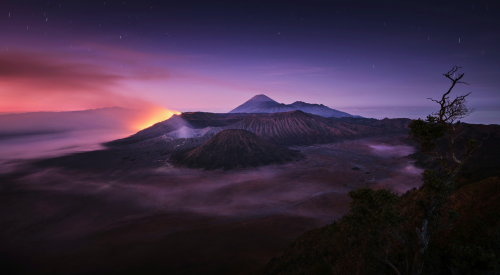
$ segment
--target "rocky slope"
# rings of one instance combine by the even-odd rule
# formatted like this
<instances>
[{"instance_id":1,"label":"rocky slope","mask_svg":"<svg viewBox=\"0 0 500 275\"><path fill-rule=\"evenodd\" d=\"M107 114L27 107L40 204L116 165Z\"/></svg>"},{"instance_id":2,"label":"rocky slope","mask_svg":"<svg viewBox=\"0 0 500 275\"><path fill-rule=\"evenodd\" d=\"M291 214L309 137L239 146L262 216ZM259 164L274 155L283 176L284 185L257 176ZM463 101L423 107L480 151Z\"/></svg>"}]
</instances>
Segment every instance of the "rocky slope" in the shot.
<instances>
[{"instance_id":1,"label":"rocky slope","mask_svg":"<svg viewBox=\"0 0 500 275\"><path fill-rule=\"evenodd\" d=\"M239 167L243 168L248 167L253 167L275 163L282 163L293 159L299 156L298 153L272 144L266 141L249 131L245 130L223 130L199 147L195 149L178 153L171 157L172 163L192 168L217 169L221 168L228 170Z\"/></svg>"},{"instance_id":2,"label":"rocky slope","mask_svg":"<svg viewBox=\"0 0 500 275\"><path fill-rule=\"evenodd\" d=\"M301 111L290 111L292 112L270 114L266 116L252 117L248 117L233 125L228 126L228 128L248 130L273 143L285 145L302 145L333 142L344 139L348 139L403 132L407 130L407 126L411 120L405 119L396 121L379 122L367 125L348 123L336 119L330 118L330 119L315 115L305 113Z\"/></svg>"}]
</instances>

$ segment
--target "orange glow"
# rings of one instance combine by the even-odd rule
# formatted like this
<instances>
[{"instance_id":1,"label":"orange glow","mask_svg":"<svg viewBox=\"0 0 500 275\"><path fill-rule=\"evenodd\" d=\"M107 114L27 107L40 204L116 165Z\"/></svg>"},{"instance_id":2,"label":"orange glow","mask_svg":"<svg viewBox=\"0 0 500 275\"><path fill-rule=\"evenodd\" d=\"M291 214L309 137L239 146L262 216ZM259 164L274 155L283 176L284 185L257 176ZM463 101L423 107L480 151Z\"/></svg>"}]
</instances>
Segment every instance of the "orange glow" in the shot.
<instances>
[{"instance_id":1,"label":"orange glow","mask_svg":"<svg viewBox=\"0 0 500 275\"><path fill-rule=\"evenodd\" d=\"M152 108L147 114L136 120L132 122L131 127L132 130L137 131L147 128L157 123L168 119L174 115L180 115L181 113L182 112L167 109L162 107L155 107L157 108Z\"/></svg>"}]
</instances>

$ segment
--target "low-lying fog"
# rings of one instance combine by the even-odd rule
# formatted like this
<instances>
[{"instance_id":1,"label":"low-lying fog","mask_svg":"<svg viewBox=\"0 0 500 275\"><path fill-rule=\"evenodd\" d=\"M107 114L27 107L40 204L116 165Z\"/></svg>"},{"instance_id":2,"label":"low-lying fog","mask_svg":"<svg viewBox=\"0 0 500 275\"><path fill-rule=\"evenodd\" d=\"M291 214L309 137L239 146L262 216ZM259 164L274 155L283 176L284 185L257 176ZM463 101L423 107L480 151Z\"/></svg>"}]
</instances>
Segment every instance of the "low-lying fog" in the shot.
<instances>
[{"instance_id":1,"label":"low-lying fog","mask_svg":"<svg viewBox=\"0 0 500 275\"><path fill-rule=\"evenodd\" d=\"M15 135L0 137L0 173L4 173L12 170L14 165L23 163L27 160L41 158L54 157L79 152L103 149L102 143L132 134L131 130L119 129L106 130L102 129L93 129L91 130L76 130L42 134Z\"/></svg>"},{"instance_id":2,"label":"low-lying fog","mask_svg":"<svg viewBox=\"0 0 500 275\"><path fill-rule=\"evenodd\" d=\"M107 134L98 135L94 132L72 133L53 136L35 135L16 140L0 140L3 162L0 208L1 237L5 244L0 248L3 255L25 267L53 272L70 273L71 268L55 264L63 257L84 270L104 270L114 263L105 260L111 248L116 252L115 259L129 262L133 266L138 266L145 261L160 261L157 245L162 244L168 251L161 251L179 260L161 263L162 268L196 273L196 268L183 264L196 254L202 267L232 274L241 272L251 266L260 268L273 257L282 254L287 245L305 231L322 226L339 218L349 210L346 192L364 184L375 188L386 187L400 193L421 184L421 171L412 165L413 161L405 156L414 152L414 148L405 144L401 137L374 138L320 145L293 148L302 152L306 158L301 161L255 168L229 171L206 171L172 167L167 162L161 168L136 170L103 176L89 171L66 171L60 168L39 169L26 165L8 166L10 160L35 158L65 154L75 151L99 149L103 138L117 137ZM135 251L136 246L142 249L140 255L134 256L124 251ZM152 248L144 248L144 243L155 242ZM212 264L224 257L224 263ZM226 260L232 257L240 260Z\"/></svg>"}]
</instances>

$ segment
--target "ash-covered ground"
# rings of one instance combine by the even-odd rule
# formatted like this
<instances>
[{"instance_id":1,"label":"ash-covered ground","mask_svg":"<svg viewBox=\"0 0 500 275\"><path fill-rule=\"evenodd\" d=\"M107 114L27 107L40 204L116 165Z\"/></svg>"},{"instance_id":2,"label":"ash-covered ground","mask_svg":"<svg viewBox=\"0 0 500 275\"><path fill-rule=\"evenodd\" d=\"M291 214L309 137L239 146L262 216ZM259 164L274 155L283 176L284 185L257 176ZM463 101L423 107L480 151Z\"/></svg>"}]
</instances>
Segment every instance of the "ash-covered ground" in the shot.
<instances>
[{"instance_id":1,"label":"ash-covered ground","mask_svg":"<svg viewBox=\"0 0 500 275\"><path fill-rule=\"evenodd\" d=\"M117 173L100 171L67 169L56 166L42 168L21 164L1 174L0 205L0 255L2 265L18 273L63 274L139 274L258 274L272 257L281 255L289 244L305 231L323 226L339 218L348 211L349 199L345 193L363 184L373 187L388 187L399 193L421 185L421 170L413 166L414 161L406 156L416 151L403 136L388 136L309 146L289 147L300 152L306 157L302 160L254 168L211 171L174 167L167 161L153 168L139 168Z\"/></svg>"}]
</instances>

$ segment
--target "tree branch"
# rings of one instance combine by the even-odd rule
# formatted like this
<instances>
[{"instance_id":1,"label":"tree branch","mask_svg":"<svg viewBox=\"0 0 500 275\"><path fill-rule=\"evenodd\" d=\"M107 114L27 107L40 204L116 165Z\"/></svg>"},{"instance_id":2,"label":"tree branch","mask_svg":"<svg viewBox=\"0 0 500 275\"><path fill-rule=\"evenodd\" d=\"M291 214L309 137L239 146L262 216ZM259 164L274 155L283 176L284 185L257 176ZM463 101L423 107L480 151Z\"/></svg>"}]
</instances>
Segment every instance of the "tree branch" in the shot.
<instances>
[{"instance_id":1,"label":"tree branch","mask_svg":"<svg viewBox=\"0 0 500 275\"><path fill-rule=\"evenodd\" d=\"M386 247L386 252L383 251L379 249L378 250L383 256L384 254L384 258L381 258L375 255L375 258L380 261L390 266L396 273L396 274L401 275L401 274L399 271L389 259L388 261L389 249L389 244L387 244Z\"/></svg>"}]
</instances>

